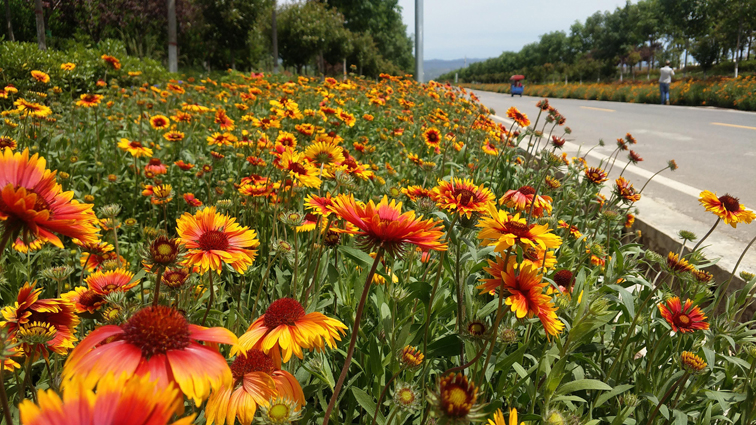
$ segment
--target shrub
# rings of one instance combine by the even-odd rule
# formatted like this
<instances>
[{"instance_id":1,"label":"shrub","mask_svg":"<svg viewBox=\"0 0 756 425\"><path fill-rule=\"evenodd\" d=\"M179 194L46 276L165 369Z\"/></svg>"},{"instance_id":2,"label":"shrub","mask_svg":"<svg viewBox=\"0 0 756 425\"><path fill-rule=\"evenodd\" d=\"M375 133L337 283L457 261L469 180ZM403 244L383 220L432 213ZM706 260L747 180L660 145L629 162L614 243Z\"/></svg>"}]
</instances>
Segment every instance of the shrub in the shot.
<instances>
[{"instance_id":1,"label":"shrub","mask_svg":"<svg viewBox=\"0 0 756 425\"><path fill-rule=\"evenodd\" d=\"M32 90L43 91L49 88L30 77L31 70L38 70L49 74L52 82L49 87L57 86L64 92L69 92L76 96L81 93L94 92L98 79L106 79L121 86L129 86L146 82L155 82L167 80L169 74L161 64L151 59L143 59L127 56L123 43L115 40L105 40L93 46L73 42L69 44L65 50L39 50L35 43L17 42L5 42L0 45L0 63L3 69L0 75L0 84L5 85L12 84L20 90ZM122 66L119 71L115 71L100 57L105 54L113 56L120 60ZM61 64L70 62L77 66L72 72L61 69ZM129 72L141 74L137 76L130 76Z\"/></svg>"}]
</instances>

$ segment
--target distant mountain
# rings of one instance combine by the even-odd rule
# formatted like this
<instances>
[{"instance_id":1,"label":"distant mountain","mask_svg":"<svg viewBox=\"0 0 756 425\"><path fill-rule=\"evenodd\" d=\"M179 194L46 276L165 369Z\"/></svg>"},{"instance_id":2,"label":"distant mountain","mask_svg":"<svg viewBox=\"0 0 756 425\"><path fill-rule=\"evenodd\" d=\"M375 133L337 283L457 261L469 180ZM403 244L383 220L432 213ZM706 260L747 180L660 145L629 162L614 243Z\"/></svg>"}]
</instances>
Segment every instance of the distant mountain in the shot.
<instances>
[{"instance_id":1,"label":"distant mountain","mask_svg":"<svg viewBox=\"0 0 756 425\"><path fill-rule=\"evenodd\" d=\"M425 81L432 80L447 72L464 67L465 65L465 59L444 60L436 59L424 60L424 77ZM485 60L486 59L472 58L467 58L466 61L467 65Z\"/></svg>"}]
</instances>

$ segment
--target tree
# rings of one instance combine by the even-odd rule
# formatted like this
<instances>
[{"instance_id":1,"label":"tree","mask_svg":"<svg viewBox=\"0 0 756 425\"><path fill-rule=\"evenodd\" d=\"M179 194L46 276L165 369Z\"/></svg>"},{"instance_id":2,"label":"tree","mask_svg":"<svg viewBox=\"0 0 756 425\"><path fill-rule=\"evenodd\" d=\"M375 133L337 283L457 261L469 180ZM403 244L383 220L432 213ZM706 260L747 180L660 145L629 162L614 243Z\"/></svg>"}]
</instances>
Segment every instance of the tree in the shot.
<instances>
[{"instance_id":1,"label":"tree","mask_svg":"<svg viewBox=\"0 0 756 425\"><path fill-rule=\"evenodd\" d=\"M412 41L406 33L406 25L402 22L401 8L398 4L398 0L329 0L328 3L344 15L344 26L353 33L365 33L370 35L383 58L399 67L405 71L409 71L413 69Z\"/></svg>"},{"instance_id":2,"label":"tree","mask_svg":"<svg viewBox=\"0 0 756 425\"><path fill-rule=\"evenodd\" d=\"M46 44L44 14L42 0L35 0L35 8L36 24L38 45L40 50L46 50L47 48Z\"/></svg>"},{"instance_id":3,"label":"tree","mask_svg":"<svg viewBox=\"0 0 756 425\"><path fill-rule=\"evenodd\" d=\"M294 66L300 74L303 67L309 63L317 56L319 71L324 71L323 55L328 47L335 47L331 44L343 28L343 16L337 11L315 1L303 3L294 3L283 6L278 15L278 33L280 54L285 66Z\"/></svg>"},{"instance_id":4,"label":"tree","mask_svg":"<svg viewBox=\"0 0 756 425\"><path fill-rule=\"evenodd\" d=\"M8 33L9 40L11 41L15 41L12 24L11 15L10 4L10 0L5 0L6 25Z\"/></svg>"},{"instance_id":5,"label":"tree","mask_svg":"<svg viewBox=\"0 0 756 425\"><path fill-rule=\"evenodd\" d=\"M720 47L715 38L711 36L704 36L694 42L691 47L691 53L695 59L699 62L701 68L704 73L704 77L706 76L706 72L710 69L720 53Z\"/></svg>"}]
</instances>

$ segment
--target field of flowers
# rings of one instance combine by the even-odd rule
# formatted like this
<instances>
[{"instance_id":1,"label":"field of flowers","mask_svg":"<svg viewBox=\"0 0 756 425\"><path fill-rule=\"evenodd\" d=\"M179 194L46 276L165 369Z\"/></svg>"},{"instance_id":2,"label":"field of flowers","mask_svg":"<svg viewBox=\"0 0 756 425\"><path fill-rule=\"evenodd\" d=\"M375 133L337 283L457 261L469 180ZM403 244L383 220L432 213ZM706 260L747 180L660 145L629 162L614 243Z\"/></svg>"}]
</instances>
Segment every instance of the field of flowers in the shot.
<instances>
[{"instance_id":1,"label":"field of flowers","mask_svg":"<svg viewBox=\"0 0 756 425\"><path fill-rule=\"evenodd\" d=\"M756 76L743 76L736 79L727 77L712 77L704 80L696 79L683 79L675 81L670 85L670 104L694 106L712 106L750 111L756 111ZM658 82L627 81L623 83L593 83L579 84L575 83L565 84L561 83L540 85L525 84L525 95L541 97L564 98L659 104L660 100ZM509 94L509 84L464 84L468 88Z\"/></svg>"},{"instance_id":2,"label":"field of flowers","mask_svg":"<svg viewBox=\"0 0 756 425\"><path fill-rule=\"evenodd\" d=\"M513 126L493 123L488 110L464 89L385 75L380 80L291 77L231 72L221 77L148 82L140 74L116 81L129 71L116 57L104 55L86 69L106 68L94 91L73 98L46 69L29 71L28 90L0 84L0 221L2 321L0 327L0 405L5 423L42 424L346 424L571 424L751 424L756 417L756 348L752 317L744 316L756 278L744 272L745 288L732 292L729 281L714 282L700 248L705 239L681 230L682 246L696 244L692 254L645 252L632 225L644 183L617 178L610 197L599 194L614 162L589 167L584 158L560 154L568 120L543 99L534 111L507 110ZM700 204L712 213L713 232L719 223L747 225L756 217L732 196L703 192ZM642 162L634 137L620 134L614 155ZM71 72L85 64L68 62L54 73Z\"/></svg>"}]
</instances>

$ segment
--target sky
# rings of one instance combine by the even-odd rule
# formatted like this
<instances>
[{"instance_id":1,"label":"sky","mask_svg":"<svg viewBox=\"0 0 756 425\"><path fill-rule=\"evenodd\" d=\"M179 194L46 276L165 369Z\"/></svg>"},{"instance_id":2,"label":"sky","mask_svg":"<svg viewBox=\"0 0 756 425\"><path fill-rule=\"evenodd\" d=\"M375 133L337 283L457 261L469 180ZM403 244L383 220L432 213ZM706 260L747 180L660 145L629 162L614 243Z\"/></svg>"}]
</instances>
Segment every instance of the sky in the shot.
<instances>
[{"instance_id":1,"label":"sky","mask_svg":"<svg viewBox=\"0 0 756 425\"><path fill-rule=\"evenodd\" d=\"M538 40L539 35L549 32L560 30L568 32L571 25L577 20L583 21L597 11L613 10L625 4L625 0L528 0L524 1L500 0L424 0L424 60L435 59L486 58L498 56L504 51L519 51L524 45ZM408 34L414 34L415 0L399 0Z\"/></svg>"}]
</instances>

